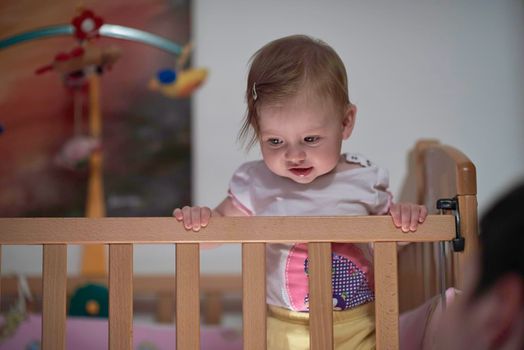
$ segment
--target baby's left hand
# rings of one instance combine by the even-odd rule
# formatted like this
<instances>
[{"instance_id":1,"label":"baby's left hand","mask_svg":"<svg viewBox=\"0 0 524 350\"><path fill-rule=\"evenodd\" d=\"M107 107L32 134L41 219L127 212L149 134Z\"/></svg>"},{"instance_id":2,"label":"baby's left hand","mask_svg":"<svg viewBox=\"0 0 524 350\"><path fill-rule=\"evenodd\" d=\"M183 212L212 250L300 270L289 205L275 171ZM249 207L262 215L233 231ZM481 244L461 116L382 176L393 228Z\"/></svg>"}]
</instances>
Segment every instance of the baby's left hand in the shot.
<instances>
[{"instance_id":1,"label":"baby's left hand","mask_svg":"<svg viewBox=\"0 0 524 350\"><path fill-rule=\"evenodd\" d=\"M397 228L401 228L402 232L416 231L419 224L424 222L428 214L427 208L422 205L418 205L411 203L392 203L389 212L392 217L394 224Z\"/></svg>"}]
</instances>

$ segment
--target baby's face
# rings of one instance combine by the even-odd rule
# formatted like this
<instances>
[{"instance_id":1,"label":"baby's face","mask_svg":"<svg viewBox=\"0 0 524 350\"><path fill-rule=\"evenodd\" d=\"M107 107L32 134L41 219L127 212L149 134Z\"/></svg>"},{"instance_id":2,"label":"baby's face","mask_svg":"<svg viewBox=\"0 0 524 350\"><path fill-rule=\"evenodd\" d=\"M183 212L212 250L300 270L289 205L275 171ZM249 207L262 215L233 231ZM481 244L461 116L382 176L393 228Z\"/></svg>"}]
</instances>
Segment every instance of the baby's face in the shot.
<instances>
[{"instance_id":1,"label":"baby's face","mask_svg":"<svg viewBox=\"0 0 524 350\"><path fill-rule=\"evenodd\" d=\"M349 113L343 118L333 104L327 101L320 102L316 99L305 96L299 96L279 105L262 106L259 112L259 140L264 161L270 170L277 175L286 177L296 182L305 184L310 183L318 177L331 172L337 165L340 160L341 145L343 140L349 137L353 124L354 113Z\"/></svg>"}]
</instances>

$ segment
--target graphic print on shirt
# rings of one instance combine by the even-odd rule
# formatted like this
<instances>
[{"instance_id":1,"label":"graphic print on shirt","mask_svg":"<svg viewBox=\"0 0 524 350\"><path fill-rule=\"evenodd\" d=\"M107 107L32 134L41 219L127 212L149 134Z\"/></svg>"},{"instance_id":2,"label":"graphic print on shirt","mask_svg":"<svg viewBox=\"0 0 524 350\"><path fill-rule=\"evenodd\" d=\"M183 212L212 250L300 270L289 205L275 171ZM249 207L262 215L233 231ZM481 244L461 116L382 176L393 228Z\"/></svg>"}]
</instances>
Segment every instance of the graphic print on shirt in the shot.
<instances>
[{"instance_id":1,"label":"graphic print on shirt","mask_svg":"<svg viewBox=\"0 0 524 350\"><path fill-rule=\"evenodd\" d=\"M373 301L374 297L371 266L360 249L352 244L332 244L332 276L333 310L345 310ZM309 311L308 271L309 272L307 253L307 244L295 244L289 254L286 266L286 289L292 309L299 311Z\"/></svg>"}]
</instances>

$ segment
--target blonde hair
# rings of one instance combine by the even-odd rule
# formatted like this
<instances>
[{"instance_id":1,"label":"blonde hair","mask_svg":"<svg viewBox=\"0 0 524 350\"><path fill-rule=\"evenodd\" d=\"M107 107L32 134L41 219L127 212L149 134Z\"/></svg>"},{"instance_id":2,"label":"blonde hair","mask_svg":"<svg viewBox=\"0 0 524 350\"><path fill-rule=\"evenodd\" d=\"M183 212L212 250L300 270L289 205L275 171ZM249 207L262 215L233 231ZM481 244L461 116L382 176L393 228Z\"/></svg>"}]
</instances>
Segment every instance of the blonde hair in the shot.
<instances>
[{"instance_id":1,"label":"blonde hair","mask_svg":"<svg viewBox=\"0 0 524 350\"><path fill-rule=\"evenodd\" d=\"M248 134L252 133L249 139L248 149L256 142L259 135L259 126L258 122L260 106L281 103L296 96L306 88L316 96L330 98L342 115L349 105L347 74L342 60L334 50L323 41L303 35L294 35L281 38L268 43L256 52L251 59L251 64L248 76L246 92L247 110L239 136L241 140L246 141Z\"/></svg>"}]
</instances>

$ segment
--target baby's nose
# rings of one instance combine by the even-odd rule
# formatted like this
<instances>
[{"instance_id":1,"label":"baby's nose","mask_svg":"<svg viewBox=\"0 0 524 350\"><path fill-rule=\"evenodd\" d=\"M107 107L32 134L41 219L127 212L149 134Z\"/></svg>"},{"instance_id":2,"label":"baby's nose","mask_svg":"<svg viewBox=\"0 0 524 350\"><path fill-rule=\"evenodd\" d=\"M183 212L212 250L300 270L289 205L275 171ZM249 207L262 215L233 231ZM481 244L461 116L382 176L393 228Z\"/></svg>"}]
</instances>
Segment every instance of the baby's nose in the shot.
<instances>
[{"instance_id":1,"label":"baby's nose","mask_svg":"<svg viewBox=\"0 0 524 350\"><path fill-rule=\"evenodd\" d=\"M300 147L289 147L286 151L285 153L286 161L294 163L300 163L304 161L306 157L306 152Z\"/></svg>"}]
</instances>

